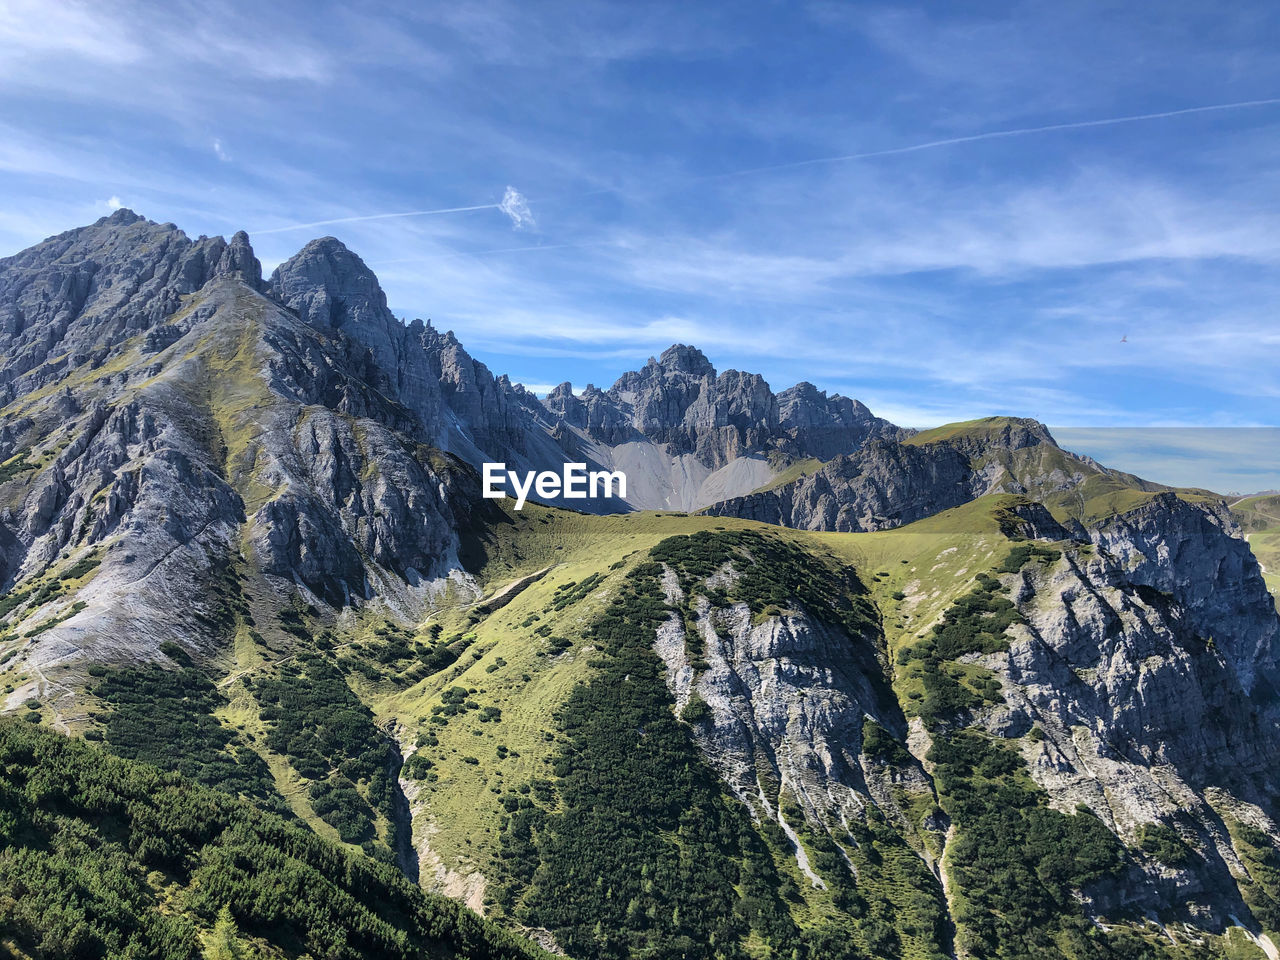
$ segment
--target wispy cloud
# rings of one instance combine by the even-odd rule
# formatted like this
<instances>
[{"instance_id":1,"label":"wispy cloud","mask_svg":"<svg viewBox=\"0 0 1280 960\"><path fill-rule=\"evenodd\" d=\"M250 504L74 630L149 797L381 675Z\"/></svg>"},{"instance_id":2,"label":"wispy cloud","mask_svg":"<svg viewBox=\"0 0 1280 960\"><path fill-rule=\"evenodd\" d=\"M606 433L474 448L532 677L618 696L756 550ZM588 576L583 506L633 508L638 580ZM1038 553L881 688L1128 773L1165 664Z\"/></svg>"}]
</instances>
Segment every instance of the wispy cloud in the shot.
<instances>
[{"instance_id":1,"label":"wispy cloud","mask_svg":"<svg viewBox=\"0 0 1280 960\"><path fill-rule=\"evenodd\" d=\"M103 5L75 2L49 3L38 0L8 0L0 6L0 47L11 64L15 58L68 54L106 64L125 64L135 62L145 54L144 48L134 40L124 22Z\"/></svg>"},{"instance_id":2,"label":"wispy cloud","mask_svg":"<svg viewBox=\"0 0 1280 960\"><path fill-rule=\"evenodd\" d=\"M527 201L523 195L513 187L508 185L505 190L502 200L498 206L502 211L511 220L513 228L518 230L535 227L536 223Z\"/></svg>"}]
</instances>

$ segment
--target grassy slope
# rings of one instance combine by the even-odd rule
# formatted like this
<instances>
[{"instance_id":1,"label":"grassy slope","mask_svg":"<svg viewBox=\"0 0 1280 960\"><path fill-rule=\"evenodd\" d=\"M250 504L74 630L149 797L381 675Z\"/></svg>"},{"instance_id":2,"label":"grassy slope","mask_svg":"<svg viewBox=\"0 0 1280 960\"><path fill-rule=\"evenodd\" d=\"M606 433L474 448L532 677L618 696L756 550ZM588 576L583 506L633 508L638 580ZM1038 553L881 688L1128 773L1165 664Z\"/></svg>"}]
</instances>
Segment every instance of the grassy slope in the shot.
<instances>
[{"instance_id":1,"label":"grassy slope","mask_svg":"<svg viewBox=\"0 0 1280 960\"><path fill-rule=\"evenodd\" d=\"M585 656L538 657L541 642L520 624L533 612L543 617L533 627L552 622L556 634L579 630L625 580L627 567L645 558L649 549L669 536L719 529L756 529L795 543L811 553L855 566L882 614L897 698L913 716L913 693L919 695L919 672L895 663L897 651L915 644L954 602L973 588L976 575L998 568L1010 551L1010 542L1000 531L998 513L1016 498L996 494L894 531L858 534L815 533L772 527L726 518L649 513L607 517L587 516L530 506L495 534L483 574L490 596L510 582L552 566L551 571L496 614L471 626L483 656L455 679L431 678L409 692L385 700L376 709L404 717L435 701L441 688L455 682L477 688L480 703L501 702L504 714L500 725L484 725L471 718L451 719L431 753L441 777L431 793L430 808L435 819L432 847L452 865L492 876L498 828L497 794L533 777L551 776L546 762L559 744L541 735L554 730L556 706L585 675ZM831 915L830 897L807 884L792 858L778 855L775 865L801 892L791 909L803 929ZM557 615L545 609L559 585L596 573L606 574L606 580L591 597ZM918 835L910 839L936 850L937 839L920 828L919 820L937 803L932 793L904 797ZM494 762L491 750L498 741L520 751L520 758ZM452 629L467 626L464 607L443 615ZM508 665L490 674L483 669L501 655ZM478 767L460 761L467 753L483 759ZM625 567L609 569L625 559Z\"/></svg>"},{"instance_id":2,"label":"grassy slope","mask_svg":"<svg viewBox=\"0 0 1280 960\"><path fill-rule=\"evenodd\" d=\"M752 528L758 524L726 518L653 513L598 517L531 506L488 533L480 577L485 595L478 604L455 594L430 620L412 626L415 639L424 640L438 624L444 637L469 636L472 644L456 664L407 688L350 674L349 682L380 723L411 744L428 731L439 741L429 749L436 781L423 784L424 823L434 854L451 870L489 874L497 851L498 795L514 786L549 774L548 758L554 753L555 711L586 674L587 650L555 655L535 630L550 625L555 635L576 638L627 575L626 569L666 537L703 530ZM898 530L867 534L819 534L768 527L771 533L857 567L883 614L886 638L892 653L911 642L972 584L974 575L999 563L1008 547L991 513L1003 499L989 497ZM207 377L190 385L213 425L209 440L251 510L274 493L254 481L252 456L255 410L270 399L260 393L254 354L256 324L200 351ZM251 568L243 571L253 617L273 648L252 643L247 623L240 622L223 669L229 704L218 712L223 721L241 729L267 761L279 789L297 815L323 836L335 840L336 832L312 812L305 786L285 758L268 750L256 702L239 678L273 671L290 656L290 640L274 628L275 597ZM1134 507L1160 489L1124 475L1098 474L1069 495L1045 497L1055 514L1091 519ZM450 717L445 725L430 723L432 711L453 686L464 686L475 703L503 711L499 722L480 722L480 710ZM381 615L368 611L342 623L340 648L374 643ZM549 609L558 587L595 574L606 577L588 596L558 612ZM947 426L915 436L909 442L924 443L1000 427L996 419ZM1048 447L1033 452L1038 461L1010 463L1013 468L1078 470L1080 462ZM547 571L494 613L484 610L486 601L515 581ZM1254 549L1279 547L1270 528L1254 534ZM818 466L805 460L788 469L798 477ZM906 703L912 681L896 680L898 697ZM795 874L795 864L785 860L779 867Z\"/></svg>"},{"instance_id":3,"label":"grassy slope","mask_svg":"<svg viewBox=\"0 0 1280 960\"><path fill-rule=\"evenodd\" d=\"M806 458L796 461L779 473L768 483L756 489L752 493L764 492L777 489L811 474L822 468L824 462L816 458Z\"/></svg>"},{"instance_id":4,"label":"grassy slope","mask_svg":"<svg viewBox=\"0 0 1280 960\"><path fill-rule=\"evenodd\" d=\"M1273 595L1280 597L1280 494L1245 499L1232 504L1231 509L1245 532L1255 555L1264 568L1264 577Z\"/></svg>"},{"instance_id":5,"label":"grassy slope","mask_svg":"<svg viewBox=\"0 0 1280 960\"><path fill-rule=\"evenodd\" d=\"M576 637L626 576L625 568L609 569L622 559L629 567L667 536L719 529L761 529L859 569L885 616L886 636L892 650L938 616L972 581L974 573L1002 560L1004 538L992 513L1006 498L996 496L897 531L869 534L816 534L725 518L652 513L599 517L529 506L496 532L482 576L491 595L515 580L551 567L548 573L496 613L473 625L467 622L468 607L460 606L439 614L446 633L467 629L477 637L471 650L483 655L406 690L383 696L366 689L377 715L389 721L398 719L415 736L418 730L435 729L440 745L428 750L440 779L428 788L428 809L435 824L431 847L453 868L487 872L496 853L497 791L549 774L547 762L556 745L543 734L555 730L554 710L585 675L585 655L571 653L551 657L533 630L551 623L555 634ZM501 723L481 723L475 712L453 717L443 729L420 721L454 683L474 689L477 702L502 708ZM607 578L592 595L556 614L546 609L558 586L597 573ZM499 743L520 754L518 758L495 759ZM507 664L491 673L485 670L500 658ZM543 618L526 627L520 625L533 613ZM481 759L479 766L463 762L464 755Z\"/></svg>"}]
</instances>

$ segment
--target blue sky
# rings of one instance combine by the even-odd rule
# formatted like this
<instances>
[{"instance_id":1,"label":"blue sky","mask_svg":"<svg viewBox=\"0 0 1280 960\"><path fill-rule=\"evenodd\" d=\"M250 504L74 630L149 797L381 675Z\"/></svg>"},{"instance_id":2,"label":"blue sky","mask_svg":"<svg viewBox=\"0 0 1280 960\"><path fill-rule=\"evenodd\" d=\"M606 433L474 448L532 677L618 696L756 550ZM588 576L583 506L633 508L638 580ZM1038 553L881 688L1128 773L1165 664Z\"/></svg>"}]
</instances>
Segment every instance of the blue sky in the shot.
<instances>
[{"instance_id":1,"label":"blue sky","mask_svg":"<svg viewBox=\"0 0 1280 960\"><path fill-rule=\"evenodd\" d=\"M605 385L674 341L697 343L718 366L760 371L779 389L801 379L859 398L897 422L920 426L993 413L1026 414L1063 427L1236 427L1280 424L1280 101L1280 73L1280 10L1274 3L985 3L981 4L462 2L439 4L6 2L0 21L0 255L104 214L117 203L195 234L247 230L268 269L316 235L337 235L375 267L397 313L454 329L475 356L537 388L566 379Z\"/></svg>"}]
</instances>

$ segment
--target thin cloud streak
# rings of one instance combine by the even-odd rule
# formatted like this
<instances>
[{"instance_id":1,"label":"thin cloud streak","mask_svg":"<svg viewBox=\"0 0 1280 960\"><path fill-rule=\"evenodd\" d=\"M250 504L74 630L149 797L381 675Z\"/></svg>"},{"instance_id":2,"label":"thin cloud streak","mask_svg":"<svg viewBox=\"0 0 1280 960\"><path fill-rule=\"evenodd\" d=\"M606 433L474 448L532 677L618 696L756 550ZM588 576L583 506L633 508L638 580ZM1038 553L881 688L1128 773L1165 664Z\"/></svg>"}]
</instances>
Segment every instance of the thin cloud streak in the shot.
<instances>
[{"instance_id":1,"label":"thin cloud streak","mask_svg":"<svg viewBox=\"0 0 1280 960\"><path fill-rule=\"evenodd\" d=\"M292 224L273 228L250 231L254 236L266 235L330 225L379 220L426 216L431 216L491 209L502 209L502 205L497 203L435 209L352 216L302 223Z\"/></svg>"},{"instance_id":2,"label":"thin cloud streak","mask_svg":"<svg viewBox=\"0 0 1280 960\"><path fill-rule=\"evenodd\" d=\"M914 153L943 147L996 139L1021 137L1050 132L1110 126L1197 114L1245 109L1264 106L1280 105L1280 98L1265 98L1254 100L1208 105L1158 112L995 131L937 140L896 148L810 159L734 171L698 178L699 181L745 176L761 173Z\"/></svg>"}]
</instances>

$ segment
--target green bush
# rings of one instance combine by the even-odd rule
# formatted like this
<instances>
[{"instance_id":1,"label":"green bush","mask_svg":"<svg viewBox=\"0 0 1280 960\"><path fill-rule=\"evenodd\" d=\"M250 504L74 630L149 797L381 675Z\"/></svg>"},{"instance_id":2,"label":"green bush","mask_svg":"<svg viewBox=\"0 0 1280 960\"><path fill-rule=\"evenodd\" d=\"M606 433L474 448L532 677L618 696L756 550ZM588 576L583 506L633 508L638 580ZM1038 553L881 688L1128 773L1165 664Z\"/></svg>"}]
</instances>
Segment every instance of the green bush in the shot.
<instances>
[{"instance_id":1,"label":"green bush","mask_svg":"<svg viewBox=\"0 0 1280 960\"><path fill-rule=\"evenodd\" d=\"M450 900L425 893L390 865L347 851L242 800L141 763L110 756L88 744L22 724L0 721L0 931L11 953L40 958L162 958L166 960L207 960L201 933L241 934L266 941L270 956L311 956L342 960L376 957L394 960L516 960L549 956Z\"/></svg>"},{"instance_id":2,"label":"green bush","mask_svg":"<svg viewBox=\"0 0 1280 960\"><path fill-rule=\"evenodd\" d=\"M695 726L712 715L711 707L697 693L693 693L680 713L680 717L683 721Z\"/></svg>"},{"instance_id":3,"label":"green bush","mask_svg":"<svg viewBox=\"0 0 1280 960\"><path fill-rule=\"evenodd\" d=\"M1192 852L1177 830L1160 823L1143 824L1139 829L1138 836L1139 847L1154 859L1167 866L1180 866L1190 859Z\"/></svg>"}]
</instances>

